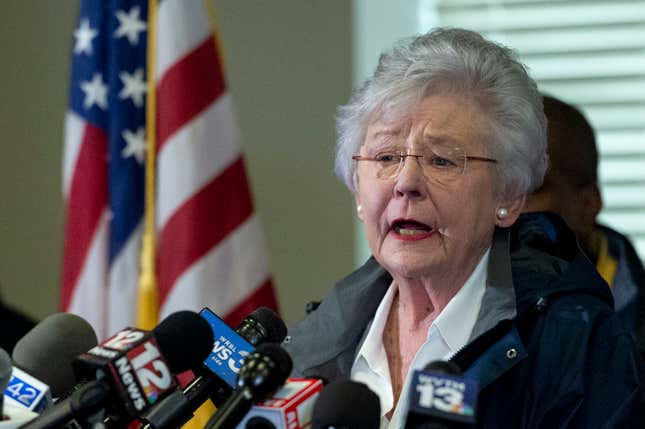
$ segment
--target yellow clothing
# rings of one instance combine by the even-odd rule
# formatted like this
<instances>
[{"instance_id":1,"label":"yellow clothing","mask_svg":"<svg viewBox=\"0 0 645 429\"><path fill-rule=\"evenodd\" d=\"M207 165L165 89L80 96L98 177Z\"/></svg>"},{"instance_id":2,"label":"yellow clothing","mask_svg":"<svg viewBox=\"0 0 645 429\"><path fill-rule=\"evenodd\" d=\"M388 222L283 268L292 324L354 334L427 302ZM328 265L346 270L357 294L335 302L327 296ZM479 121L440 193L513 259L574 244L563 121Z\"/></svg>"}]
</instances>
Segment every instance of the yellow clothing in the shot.
<instances>
[{"instance_id":1,"label":"yellow clothing","mask_svg":"<svg viewBox=\"0 0 645 429\"><path fill-rule=\"evenodd\" d=\"M596 268L599 273L611 288L613 284L613 282L618 266L618 261L613 256L609 254L608 242L606 237L603 233L599 238L599 248L597 253L598 257L596 265Z\"/></svg>"}]
</instances>

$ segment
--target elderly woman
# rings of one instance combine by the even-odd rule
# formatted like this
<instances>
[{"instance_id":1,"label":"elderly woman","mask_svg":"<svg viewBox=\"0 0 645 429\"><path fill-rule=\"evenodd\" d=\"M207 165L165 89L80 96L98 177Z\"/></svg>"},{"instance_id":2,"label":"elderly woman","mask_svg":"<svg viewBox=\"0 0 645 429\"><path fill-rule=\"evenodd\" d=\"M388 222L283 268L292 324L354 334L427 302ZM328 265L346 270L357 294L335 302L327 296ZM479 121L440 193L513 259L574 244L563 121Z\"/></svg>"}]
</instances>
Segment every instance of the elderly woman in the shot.
<instances>
[{"instance_id":1,"label":"elderly woman","mask_svg":"<svg viewBox=\"0 0 645 429\"><path fill-rule=\"evenodd\" d=\"M402 43L381 57L375 73L339 112L336 171L355 196L358 219L362 220L373 257L329 291L319 308L290 330L286 346L294 359L295 375L320 377L330 380L346 377L363 382L380 396L383 427L399 428L407 412L407 399L411 373L434 360L451 360L479 383L478 427L497 428L617 427L627 418L640 392L638 363L631 337L623 331L613 314L609 289L579 250L573 235L558 217L539 214L520 216L526 195L540 185L547 167L545 135L546 123L538 88L511 51L466 30L440 29Z\"/></svg>"}]
</instances>

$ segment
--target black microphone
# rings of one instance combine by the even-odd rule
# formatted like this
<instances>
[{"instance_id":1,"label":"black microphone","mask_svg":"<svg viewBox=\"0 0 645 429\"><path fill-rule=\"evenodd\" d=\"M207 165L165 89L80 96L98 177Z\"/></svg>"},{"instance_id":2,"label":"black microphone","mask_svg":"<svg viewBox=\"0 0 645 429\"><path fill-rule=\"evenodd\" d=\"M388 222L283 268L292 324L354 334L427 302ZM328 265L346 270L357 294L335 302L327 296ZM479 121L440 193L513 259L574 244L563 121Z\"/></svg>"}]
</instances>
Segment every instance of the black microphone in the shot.
<instances>
[{"instance_id":1,"label":"black microphone","mask_svg":"<svg viewBox=\"0 0 645 429\"><path fill-rule=\"evenodd\" d=\"M197 370L198 374L208 378L214 378L218 385L210 394L210 399L217 407L228 399L236 385L237 375L245 358L259 345L263 343L281 343L285 337L287 332L286 326L279 316L268 307L259 307L242 321L234 331L216 315L206 307L200 313L210 324L215 337L215 342L211 353L202 366Z\"/></svg>"},{"instance_id":2,"label":"black microphone","mask_svg":"<svg viewBox=\"0 0 645 429\"><path fill-rule=\"evenodd\" d=\"M12 376L8 386L3 392L8 404L37 412L41 412L53 403L53 397L59 397L63 396L72 389L76 382L72 366L73 360L80 354L97 345L97 339L93 329L83 318L69 313L57 313L46 318L33 328L19 340L14 348L13 355L14 366Z\"/></svg>"},{"instance_id":3,"label":"black microphone","mask_svg":"<svg viewBox=\"0 0 645 429\"><path fill-rule=\"evenodd\" d=\"M318 399L314 406L311 429L376 429L380 428L381 413L379 397L369 388L365 384L350 380L337 380L323 387Z\"/></svg>"},{"instance_id":4,"label":"black microphone","mask_svg":"<svg viewBox=\"0 0 645 429\"><path fill-rule=\"evenodd\" d=\"M217 411L206 424L204 429L234 429L241 421L251 408L254 401L262 400L275 391L285 382L292 369L292 362L287 352L277 344L267 343L259 346L245 361L237 377L236 388L231 396Z\"/></svg>"},{"instance_id":5,"label":"black microphone","mask_svg":"<svg viewBox=\"0 0 645 429\"><path fill-rule=\"evenodd\" d=\"M210 397L217 407L224 402L232 394L232 387L226 380L235 380L237 373L233 372L238 359L231 353L224 353L231 350L223 347L224 343L230 344L238 351L246 348L250 349L263 343L280 343L286 335L287 329L284 323L275 312L265 307L260 307L244 319L233 332L215 315L207 309L202 310L202 316L211 321L216 340L209 360L210 368L200 364L195 370L198 375L183 390L177 390L173 392L141 416L140 420L145 423L144 429L168 429L180 427L192 417L194 412ZM220 365L215 368L215 359Z\"/></svg>"},{"instance_id":6,"label":"black microphone","mask_svg":"<svg viewBox=\"0 0 645 429\"><path fill-rule=\"evenodd\" d=\"M110 425L124 426L178 385L172 373L183 372L200 362L207 356L213 341L212 332L206 322L194 312L183 311L172 314L165 319L151 332L144 331L134 328L125 328L101 344L80 355L74 362L74 369L79 378L93 380L79 386L69 397L48 409L36 419L23 427L31 429L57 428L74 419L82 425L102 424L107 418Z\"/></svg>"},{"instance_id":7,"label":"black microphone","mask_svg":"<svg viewBox=\"0 0 645 429\"><path fill-rule=\"evenodd\" d=\"M73 360L80 354L97 345L98 341L95 332L89 323L79 316L69 313L56 313L46 318L33 328L15 344L12 356L16 365L33 376L47 383L50 387L54 398L62 396L71 390L76 383L72 366Z\"/></svg>"},{"instance_id":8,"label":"black microphone","mask_svg":"<svg viewBox=\"0 0 645 429\"><path fill-rule=\"evenodd\" d=\"M459 366L455 363L451 361L433 361L424 366L424 371L430 372L434 372L447 375L461 376L462 372Z\"/></svg>"},{"instance_id":9,"label":"black microphone","mask_svg":"<svg viewBox=\"0 0 645 429\"><path fill-rule=\"evenodd\" d=\"M3 393L8 385L11 378L12 370L12 365L11 360L8 354L4 349L0 348L0 388ZM0 398L0 421L4 414L4 394Z\"/></svg>"},{"instance_id":10,"label":"black microphone","mask_svg":"<svg viewBox=\"0 0 645 429\"><path fill-rule=\"evenodd\" d=\"M463 376L461 370L455 363L448 361L435 361L428 364L423 371L414 371L409 393L409 409L402 427L406 429L469 429L474 428L477 393L477 384L475 380Z\"/></svg>"}]
</instances>

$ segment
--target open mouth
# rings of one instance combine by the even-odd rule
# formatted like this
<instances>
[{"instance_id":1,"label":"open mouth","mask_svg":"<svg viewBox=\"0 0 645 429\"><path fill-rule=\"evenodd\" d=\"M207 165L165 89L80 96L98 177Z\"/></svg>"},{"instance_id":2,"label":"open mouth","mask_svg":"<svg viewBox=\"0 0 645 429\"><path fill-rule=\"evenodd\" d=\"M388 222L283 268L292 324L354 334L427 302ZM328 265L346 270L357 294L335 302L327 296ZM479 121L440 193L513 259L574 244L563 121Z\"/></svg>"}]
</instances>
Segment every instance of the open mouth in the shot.
<instances>
[{"instance_id":1,"label":"open mouth","mask_svg":"<svg viewBox=\"0 0 645 429\"><path fill-rule=\"evenodd\" d=\"M422 223L414 220L406 219L397 219L392 223L391 230L396 234L403 237L408 238L424 238L432 234L434 230L431 226Z\"/></svg>"}]
</instances>

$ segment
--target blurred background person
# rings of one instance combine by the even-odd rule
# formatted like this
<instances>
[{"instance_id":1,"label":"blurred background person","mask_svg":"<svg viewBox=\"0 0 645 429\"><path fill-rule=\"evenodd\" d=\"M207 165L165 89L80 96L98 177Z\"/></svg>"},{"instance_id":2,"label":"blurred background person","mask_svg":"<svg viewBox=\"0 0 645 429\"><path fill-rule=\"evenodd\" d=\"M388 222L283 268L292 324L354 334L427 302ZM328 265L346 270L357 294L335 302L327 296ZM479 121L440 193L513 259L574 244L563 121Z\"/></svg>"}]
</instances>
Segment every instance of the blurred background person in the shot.
<instances>
[{"instance_id":1,"label":"blurred background person","mask_svg":"<svg viewBox=\"0 0 645 429\"><path fill-rule=\"evenodd\" d=\"M594 130L583 114L574 106L547 94L544 98L544 109L548 122L547 140L550 164L542 186L528 197L525 212L548 211L559 214L574 231L582 249L595 265L598 271L611 288L615 309L622 321L637 334L637 341L641 353L645 353L645 337L643 291L645 287L645 272L642 263L629 239L624 235L608 226L599 224L597 218L603 206L601 192L598 183L598 154Z\"/></svg>"},{"instance_id":2,"label":"blurred background person","mask_svg":"<svg viewBox=\"0 0 645 429\"><path fill-rule=\"evenodd\" d=\"M478 427L497 428L617 427L627 424L641 384L634 341L617 320L608 288L577 244L574 234L558 216L541 213L520 216L527 195L540 186L547 166L546 125L541 96L536 85L512 51L488 41L475 32L457 29L439 29L400 43L381 56L375 72L338 112L336 172L355 197L357 214L363 225L373 257L329 291L317 310L292 328L286 345L294 360L294 375L319 376L330 381L347 377L364 383L381 397L382 427L399 428L406 412L411 373L433 361L450 359L479 383Z\"/></svg>"}]
</instances>

